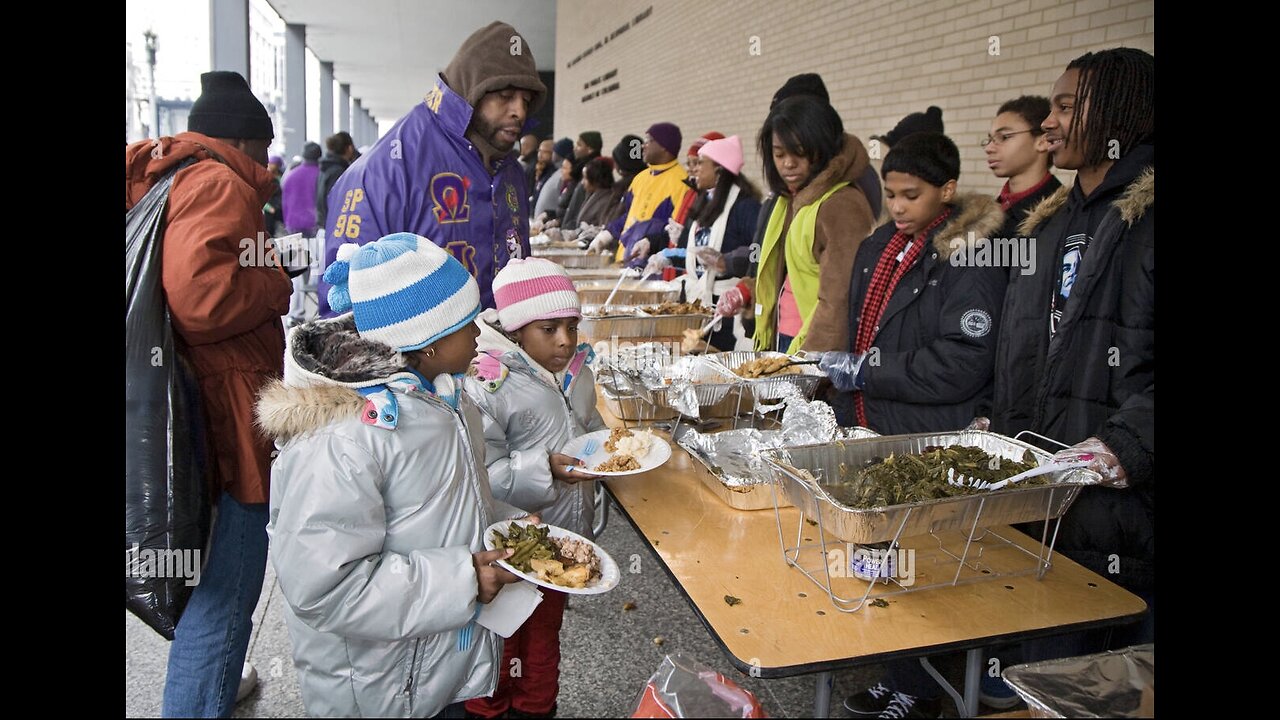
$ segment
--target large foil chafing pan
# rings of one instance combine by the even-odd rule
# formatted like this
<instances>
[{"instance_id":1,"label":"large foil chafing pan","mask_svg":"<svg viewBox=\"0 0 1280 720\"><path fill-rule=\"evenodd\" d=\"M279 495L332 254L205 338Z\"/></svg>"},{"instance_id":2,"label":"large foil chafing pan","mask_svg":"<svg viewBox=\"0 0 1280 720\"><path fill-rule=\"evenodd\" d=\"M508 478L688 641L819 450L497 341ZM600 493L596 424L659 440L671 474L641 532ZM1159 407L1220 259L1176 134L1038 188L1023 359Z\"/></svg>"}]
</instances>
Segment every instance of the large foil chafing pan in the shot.
<instances>
[{"instance_id":1,"label":"large foil chafing pan","mask_svg":"<svg viewBox=\"0 0 1280 720\"><path fill-rule=\"evenodd\" d=\"M1020 461L1028 449L1042 465L1052 454L1021 441L985 431L967 431L887 436L862 440L842 441L765 451L761 454L773 471L776 484L790 503L810 517L818 517L825 531L847 542L867 544L949 530L970 530L974 528L1056 519L1066 512L1083 485L1099 483L1101 477L1093 471L1078 468L1048 474L1049 484L1025 486L1012 485L999 490L909 504L859 509L848 507L833 498L827 489L840 480L842 468L859 468L873 458L922 452L928 446L972 445L991 454Z\"/></svg>"}]
</instances>

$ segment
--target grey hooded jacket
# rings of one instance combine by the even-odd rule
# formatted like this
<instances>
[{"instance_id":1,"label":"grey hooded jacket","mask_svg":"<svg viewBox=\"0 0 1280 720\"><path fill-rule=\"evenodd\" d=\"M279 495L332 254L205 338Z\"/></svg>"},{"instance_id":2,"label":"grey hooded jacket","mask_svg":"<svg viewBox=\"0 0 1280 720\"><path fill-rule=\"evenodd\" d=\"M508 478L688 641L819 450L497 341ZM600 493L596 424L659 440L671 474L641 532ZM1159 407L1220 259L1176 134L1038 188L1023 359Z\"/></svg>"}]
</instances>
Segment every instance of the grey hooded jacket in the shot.
<instances>
[{"instance_id":1,"label":"grey hooded jacket","mask_svg":"<svg viewBox=\"0 0 1280 720\"><path fill-rule=\"evenodd\" d=\"M593 539L594 481L568 483L552 478L548 455L561 451L571 439L607 427L596 406L593 372L586 364L592 354L589 346L581 346L567 369L569 380L565 389L566 373L553 374L535 362L499 331L496 310L487 310L475 321L482 330L477 346L480 352L465 382L467 393L482 411L489 481L494 497L527 511L540 513L543 521Z\"/></svg>"},{"instance_id":2,"label":"grey hooded jacket","mask_svg":"<svg viewBox=\"0 0 1280 720\"><path fill-rule=\"evenodd\" d=\"M472 553L483 550L482 531L492 522L525 514L492 499L483 463L484 447L479 413L447 374L435 378L433 387L406 390L407 381L419 381L398 351L359 337L350 315L296 327L289 336L284 378L263 389L257 407L260 426L275 439L280 452L273 464L269 524L272 560L281 586L303 702L309 715L430 717L454 702L493 693L502 651L501 638L471 622L479 609Z\"/></svg>"}]
</instances>

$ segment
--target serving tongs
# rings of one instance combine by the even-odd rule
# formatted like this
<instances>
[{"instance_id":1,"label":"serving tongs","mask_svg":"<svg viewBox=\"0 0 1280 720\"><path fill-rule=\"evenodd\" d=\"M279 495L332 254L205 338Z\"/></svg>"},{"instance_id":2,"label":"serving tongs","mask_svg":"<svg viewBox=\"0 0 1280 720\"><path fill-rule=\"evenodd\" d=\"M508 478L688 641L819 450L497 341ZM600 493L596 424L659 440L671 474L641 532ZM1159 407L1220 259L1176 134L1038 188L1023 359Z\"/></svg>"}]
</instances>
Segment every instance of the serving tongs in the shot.
<instances>
[{"instance_id":1,"label":"serving tongs","mask_svg":"<svg viewBox=\"0 0 1280 720\"><path fill-rule=\"evenodd\" d=\"M1032 477L1059 471L1089 466L1093 459L1093 455L1082 455L1079 460L1064 462L1050 462L1015 475L1001 481L991 482L956 473L954 468L949 468L947 474L947 481L950 485L962 487L971 487L983 490L999 490L1010 484Z\"/></svg>"}]
</instances>

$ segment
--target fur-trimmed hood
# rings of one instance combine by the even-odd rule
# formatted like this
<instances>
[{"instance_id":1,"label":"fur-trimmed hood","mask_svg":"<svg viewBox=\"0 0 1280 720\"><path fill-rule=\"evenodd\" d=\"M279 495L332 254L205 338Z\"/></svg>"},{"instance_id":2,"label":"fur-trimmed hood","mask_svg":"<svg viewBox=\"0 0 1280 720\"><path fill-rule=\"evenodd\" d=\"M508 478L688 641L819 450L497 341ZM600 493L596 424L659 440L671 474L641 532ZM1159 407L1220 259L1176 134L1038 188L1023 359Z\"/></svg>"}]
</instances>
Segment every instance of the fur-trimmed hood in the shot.
<instances>
[{"instance_id":1,"label":"fur-trimmed hood","mask_svg":"<svg viewBox=\"0 0 1280 720\"><path fill-rule=\"evenodd\" d=\"M377 386L398 378L417 378L408 368L403 354L388 346L360 337L350 313L331 320L321 320L296 327L288 334L285 358L284 378L267 384L259 394L256 409L257 423L267 435L283 442L303 433L358 415L364 410L367 401L358 389Z\"/></svg>"},{"instance_id":2,"label":"fur-trimmed hood","mask_svg":"<svg viewBox=\"0 0 1280 720\"><path fill-rule=\"evenodd\" d=\"M826 167L795 195L793 207L801 208L815 201L837 183L846 182L855 185L869 165L870 159L860 139L850 133L845 133L843 146L839 153L830 161Z\"/></svg>"},{"instance_id":3,"label":"fur-trimmed hood","mask_svg":"<svg viewBox=\"0 0 1280 720\"><path fill-rule=\"evenodd\" d=\"M1122 220L1130 227L1137 223L1154 203L1154 166L1147 166L1126 188L1112 204L1120 213ZM1065 185L1053 194L1043 200L1030 211L1019 227L1019 232L1025 236L1030 236L1036 228L1046 222L1065 204L1075 184L1074 180L1070 185Z\"/></svg>"},{"instance_id":4,"label":"fur-trimmed hood","mask_svg":"<svg viewBox=\"0 0 1280 720\"><path fill-rule=\"evenodd\" d=\"M966 193L955 196L952 215L933 235L932 244L937 253L939 262L946 262L957 247L952 243L958 239L966 246L976 245L979 240L991 238L1004 225L1005 215L998 201L988 196L975 193Z\"/></svg>"}]
</instances>

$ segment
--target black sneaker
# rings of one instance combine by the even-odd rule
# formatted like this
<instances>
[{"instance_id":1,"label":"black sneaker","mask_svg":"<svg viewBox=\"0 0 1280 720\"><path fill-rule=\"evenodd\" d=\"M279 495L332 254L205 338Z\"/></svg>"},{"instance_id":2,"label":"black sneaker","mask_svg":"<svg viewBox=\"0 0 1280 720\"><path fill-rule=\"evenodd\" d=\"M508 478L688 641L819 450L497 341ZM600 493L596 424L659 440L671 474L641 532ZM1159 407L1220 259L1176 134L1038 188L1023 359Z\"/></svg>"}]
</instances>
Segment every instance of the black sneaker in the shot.
<instances>
[{"instance_id":1,"label":"black sneaker","mask_svg":"<svg viewBox=\"0 0 1280 720\"><path fill-rule=\"evenodd\" d=\"M874 686L850 696L844 700L844 707L856 717L877 717L887 708L894 693L881 682Z\"/></svg>"},{"instance_id":2,"label":"black sneaker","mask_svg":"<svg viewBox=\"0 0 1280 720\"><path fill-rule=\"evenodd\" d=\"M926 699L903 693L893 693L887 706L877 717L882 718L939 718L941 714L941 698Z\"/></svg>"}]
</instances>

